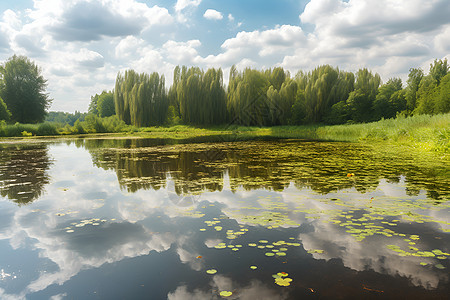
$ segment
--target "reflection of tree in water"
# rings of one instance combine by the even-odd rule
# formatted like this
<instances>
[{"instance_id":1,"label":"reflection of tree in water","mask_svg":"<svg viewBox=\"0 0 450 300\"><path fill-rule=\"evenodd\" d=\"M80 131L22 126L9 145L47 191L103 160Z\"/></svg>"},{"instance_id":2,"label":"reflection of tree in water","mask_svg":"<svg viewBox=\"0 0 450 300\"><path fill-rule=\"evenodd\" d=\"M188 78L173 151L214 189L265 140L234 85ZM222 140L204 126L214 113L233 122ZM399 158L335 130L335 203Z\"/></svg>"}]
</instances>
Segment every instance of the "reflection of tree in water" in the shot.
<instances>
[{"instance_id":1,"label":"reflection of tree in water","mask_svg":"<svg viewBox=\"0 0 450 300\"><path fill-rule=\"evenodd\" d=\"M405 176L406 192L411 195L415 195L421 190L426 190L430 198L437 199L449 194L449 179L445 174L446 166L436 167L415 161L414 155L399 152L387 153L374 150L360 144L344 143L323 143L299 141L243 142L207 144L186 144L144 147L140 148L131 141L119 140L120 145L112 145L117 141L111 140L98 146L86 144L93 157L94 164L105 169L114 169L117 173L120 184L132 193L140 189L158 189L165 187L168 176L175 182L175 190L177 194L198 194L205 190L212 191L222 191L224 173L228 172L232 191L240 187L247 190L258 189L268 189L282 191L292 183L299 188L310 188L316 192L324 194L344 189L353 188L362 193L375 190L383 178L392 183L400 183L401 175ZM111 143L109 147L105 150L105 143ZM347 173L353 173L356 175L348 177Z\"/></svg>"},{"instance_id":2,"label":"reflection of tree in water","mask_svg":"<svg viewBox=\"0 0 450 300\"><path fill-rule=\"evenodd\" d=\"M26 204L40 197L43 193L45 185L49 183L49 179L48 170L52 163L48 155L48 150L46 145L40 145L26 146L22 145L16 146L0 145L1 156L0 157L0 193L2 197L7 197L17 203L22 204Z\"/></svg>"}]
</instances>

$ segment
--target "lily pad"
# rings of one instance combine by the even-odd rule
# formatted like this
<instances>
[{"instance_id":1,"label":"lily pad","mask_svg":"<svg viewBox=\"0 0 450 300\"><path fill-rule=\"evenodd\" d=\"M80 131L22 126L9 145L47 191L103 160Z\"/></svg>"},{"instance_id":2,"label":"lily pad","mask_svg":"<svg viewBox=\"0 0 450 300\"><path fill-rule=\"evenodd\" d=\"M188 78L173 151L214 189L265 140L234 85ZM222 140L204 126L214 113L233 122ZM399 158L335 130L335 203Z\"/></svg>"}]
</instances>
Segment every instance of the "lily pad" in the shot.
<instances>
[{"instance_id":1,"label":"lily pad","mask_svg":"<svg viewBox=\"0 0 450 300\"><path fill-rule=\"evenodd\" d=\"M221 291L220 294L220 296L224 297L228 297L232 295L233 293L230 291Z\"/></svg>"},{"instance_id":2,"label":"lily pad","mask_svg":"<svg viewBox=\"0 0 450 300\"><path fill-rule=\"evenodd\" d=\"M280 286L289 286L292 281L292 280L293 279L285 277L287 278L279 278L275 279L275 283Z\"/></svg>"}]
</instances>

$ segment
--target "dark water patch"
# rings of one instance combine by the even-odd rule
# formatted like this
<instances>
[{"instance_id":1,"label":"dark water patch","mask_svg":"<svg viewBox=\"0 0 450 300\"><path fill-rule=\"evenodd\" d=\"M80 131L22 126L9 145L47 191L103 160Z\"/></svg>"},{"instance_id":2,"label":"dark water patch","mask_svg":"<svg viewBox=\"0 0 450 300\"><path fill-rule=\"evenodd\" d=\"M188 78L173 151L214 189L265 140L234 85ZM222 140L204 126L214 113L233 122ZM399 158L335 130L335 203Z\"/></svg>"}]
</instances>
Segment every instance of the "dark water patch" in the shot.
<instances>
[{"instance_id":1,"label":"dark water patch","mask_svg":"<svg viewBox=\"0 0 450 300\"><path fill-rule=\"evenodd\" d=\"M408 297L421 299L444 298L449 294L450 220L448 161L437 155L423 155L348 143L321 143L297 140L212 142L199 140L186 144L151 142L81 140L76 142L26 147L10 146L3 148L0 163L2 188L0 234L0 298L48 299L53 296L72 299L224 299L257 299L344 298L367 299ZM31 186L38 191L29 205L15 205L7 180L28 176L23 170L34 172L36 162L49 162L41 171L42 177Z\"/></svg>"}]
</instances>

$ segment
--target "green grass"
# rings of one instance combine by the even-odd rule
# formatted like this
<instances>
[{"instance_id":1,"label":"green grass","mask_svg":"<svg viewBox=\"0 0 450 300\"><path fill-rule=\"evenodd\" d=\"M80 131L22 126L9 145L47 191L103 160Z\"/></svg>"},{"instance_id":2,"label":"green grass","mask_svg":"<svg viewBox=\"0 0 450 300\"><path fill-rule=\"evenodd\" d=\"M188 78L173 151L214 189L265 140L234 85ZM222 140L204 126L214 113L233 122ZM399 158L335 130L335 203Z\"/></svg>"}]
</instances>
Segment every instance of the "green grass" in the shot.
<instances>
[{"instance_id":1,"label":"green grass","mask_svg":"<svg viewBox=\"0 0 450 300\"><path fill-rule=\"evenodd\" d=\"M290 137L325 140L360 142L377 142L398 143L408 145L426 150L434 150L446 152L450 152L450 114L441 114L439 115L420 115L409 117L401 117L394 119L381 120L377 122L360 124L326 126L296 126L292 127L286 126L272 127L272 135L282 137Z\"/></svg>"},{"instance_id":2,"label":"green grass","mask_svg":"<svg viewBox=\"0 0 450 300\"><path fill-rule=\"evenodd\" d=\"M334 125L330 126L322 125L287 126L265 127L249 127L234 125L213 126L206 128L184 125L138 128L126 124L114 117L104 118L95 118L72 127L68 125L63 127L54 123L32 124L19 124L9 125L0 122L0 136L7 137L21 137L38 136L87 134L91 137L94 133L104 135L108 132L116 132L112 134L106 134L112 137L131 136L146 138L171 138L180 139L201 136L231 134L248 137L255 136L270 136L277 137L340 141L378 143L391 143L402 144L427 151L435 151L450 152L450 113L437 115L421 115L382 120L371 123L344 125Z\"/></svg>"}]
</instances>

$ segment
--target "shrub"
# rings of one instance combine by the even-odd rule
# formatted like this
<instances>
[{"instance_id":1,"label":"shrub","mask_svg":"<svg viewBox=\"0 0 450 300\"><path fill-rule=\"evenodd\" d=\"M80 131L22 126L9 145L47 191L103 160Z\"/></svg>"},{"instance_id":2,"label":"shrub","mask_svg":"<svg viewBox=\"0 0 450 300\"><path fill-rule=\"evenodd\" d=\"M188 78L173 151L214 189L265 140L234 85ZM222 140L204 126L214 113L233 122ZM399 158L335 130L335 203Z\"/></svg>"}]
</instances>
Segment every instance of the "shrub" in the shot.
<instances>
[{"instance_id":1,"label":"shrub","mask_svg":"<svg viewBox=\"0 0 450 300\"><path fill-rule=\"evenodd\" d=\"M37 135L41 136L45 136L58 135L59 133L57 128L56 125L47 122L45 123L40 123L37 129Z\"/></svg>"}]
</instances>

